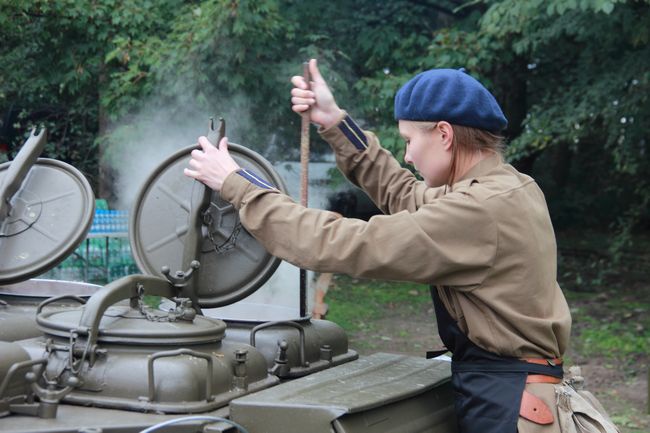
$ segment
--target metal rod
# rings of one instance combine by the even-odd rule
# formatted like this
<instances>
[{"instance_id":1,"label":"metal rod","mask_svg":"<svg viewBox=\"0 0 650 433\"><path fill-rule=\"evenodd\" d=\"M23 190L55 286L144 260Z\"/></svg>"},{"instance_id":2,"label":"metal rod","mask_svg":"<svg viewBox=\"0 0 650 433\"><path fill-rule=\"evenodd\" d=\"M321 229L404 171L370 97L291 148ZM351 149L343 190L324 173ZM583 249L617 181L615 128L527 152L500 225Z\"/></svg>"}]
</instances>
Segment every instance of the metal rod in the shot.
<instances>
[{"instance_id":1,"label":"metal rod","mask_svg":"<svg viewBox=\"0 0 650 433\"><path fill-rule=\"evenodd\" d=\"M30 135L10 165L0 186L0 222L7 218L11 211L11 199L21 187L23 182L26 178L28 173L43 150L46 143L47 137L46 129L43 128L37 136L34 128Z\"/></svg>"},{"instance_id":2,"label":"metal rod","mask_svg":"<svg viewBox=\"0 0 650 433\"><path fill-rule=\"evenodd\" d=\"M308 208L308 179L309 147L309 130L310 126L309 109L302 114L301 125L301 142L300 151L301 173L301 205ZM300 317L305 317L307 312L307 273L305 269L300 269ZM309 89L310 84L309 62L303 62L303 77Z\"/></svg>"}]
</instances>

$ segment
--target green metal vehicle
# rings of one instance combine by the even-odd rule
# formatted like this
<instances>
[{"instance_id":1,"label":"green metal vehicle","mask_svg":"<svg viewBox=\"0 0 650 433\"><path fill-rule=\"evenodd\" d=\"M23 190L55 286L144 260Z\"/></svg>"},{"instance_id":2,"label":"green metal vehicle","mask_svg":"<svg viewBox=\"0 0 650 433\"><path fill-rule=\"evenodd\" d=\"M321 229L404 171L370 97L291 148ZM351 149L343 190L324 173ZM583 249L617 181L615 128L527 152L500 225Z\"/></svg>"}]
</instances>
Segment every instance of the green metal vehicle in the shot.
<instances>
[{"instance_id":1,"label":"green metal vehicle","mask_svg":"<svg viewBox=\"0 0 650 433\"><path fill-rule=\"evenodd\" d=\"M61 281L30 280L58 264L82 242L91 224L95 200L87 180L75 168L59 161L38 158L45 142L45 133L30 136L14 161L0 165L0 430L4 432L92 433L167 432L241 432L258 433L455 432L449 361L383 353L362 357L348 347L347 335L337 324L300 314L275 320L221 319L204 315L203 309L234 304L257 290L275 271L280 261L268 253L240 224L236 210L216 194L182 175L193 147L182 149L163 162L144 183L133 210L129 228L131 248L142 274L130 275L102 286ZM241 166L251 169L282 190L286 190L281 178L260 155L233 143L228 148ZM145 296L162 297L166 308L151 308ZM213 140L219 133L210 127Z\"/></svg>"}]
</instances>

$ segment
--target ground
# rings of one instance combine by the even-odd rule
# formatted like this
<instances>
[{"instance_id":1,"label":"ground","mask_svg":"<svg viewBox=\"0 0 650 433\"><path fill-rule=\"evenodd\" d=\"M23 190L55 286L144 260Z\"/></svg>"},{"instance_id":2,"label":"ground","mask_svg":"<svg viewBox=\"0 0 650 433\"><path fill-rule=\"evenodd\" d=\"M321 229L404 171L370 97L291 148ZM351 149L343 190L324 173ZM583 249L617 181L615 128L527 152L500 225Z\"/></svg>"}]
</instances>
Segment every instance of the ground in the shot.
<instances>
[{"instance_id":1,"label":"ground","mask_svg":"<svg viewBox=\"0 0 650 433\"><path fill-rule=\"evenodd\" d=\"M586 388L595 394L603 404L622 433L640 433L650 431L650 394L648 390L650 358L650 283L644 261L628 260L628 264L616 266L616 271L598 272L605 267L600 254L578 253L573 250L560 256L559 279L572 312L573 324L570 347L565 356L566 365L580 365L586 381ZM336 275L326 298L329 308L327 319L338 323L348 331L351 347L363 355L379 351L423 356L426 351L442 345L438 337L428 288L422 285L362 280Z\"/></svg>"}]
</instances>

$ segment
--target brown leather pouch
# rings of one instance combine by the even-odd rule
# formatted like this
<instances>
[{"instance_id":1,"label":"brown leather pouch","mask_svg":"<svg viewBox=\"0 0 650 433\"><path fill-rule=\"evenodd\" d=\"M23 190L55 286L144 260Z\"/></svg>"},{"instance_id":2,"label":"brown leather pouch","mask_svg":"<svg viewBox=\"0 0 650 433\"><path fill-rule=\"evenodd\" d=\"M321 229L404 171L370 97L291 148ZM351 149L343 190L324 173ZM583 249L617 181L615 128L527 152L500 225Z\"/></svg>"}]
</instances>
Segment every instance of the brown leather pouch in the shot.
<instances>
[{"instance_id":1,"label":"brown leather pouch","mask_svg":"<svg viewBox=\"0 0 650 433\"><path fill-rule=\"evenodd\" d=\"M542 425L552 424L554 421L554 417L546 403L539 398L528 391L524 390L522 396L520 408L520 416L532 422Z\"/></svg>"}]
</instances>

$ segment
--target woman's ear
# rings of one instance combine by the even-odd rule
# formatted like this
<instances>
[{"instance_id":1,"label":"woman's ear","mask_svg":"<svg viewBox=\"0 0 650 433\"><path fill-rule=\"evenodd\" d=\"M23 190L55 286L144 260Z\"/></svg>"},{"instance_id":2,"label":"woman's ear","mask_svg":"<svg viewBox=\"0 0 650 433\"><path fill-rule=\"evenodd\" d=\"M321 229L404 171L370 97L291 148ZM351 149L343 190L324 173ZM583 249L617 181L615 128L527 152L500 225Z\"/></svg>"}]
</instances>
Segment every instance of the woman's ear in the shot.
<instances>
[{"instance_id":1,"label":"woman's ear","mask_svg":"<svg viewBox=\"0 0 650 433\"><path fill-rule=\"evenodd\" d=\"M454 132L451 124L445 121L439 121L437 126L441 134L442 142L444 150L451 150L453 142Z\"/></svg>"}]
</instances>

